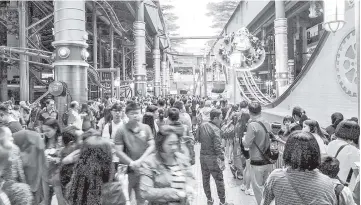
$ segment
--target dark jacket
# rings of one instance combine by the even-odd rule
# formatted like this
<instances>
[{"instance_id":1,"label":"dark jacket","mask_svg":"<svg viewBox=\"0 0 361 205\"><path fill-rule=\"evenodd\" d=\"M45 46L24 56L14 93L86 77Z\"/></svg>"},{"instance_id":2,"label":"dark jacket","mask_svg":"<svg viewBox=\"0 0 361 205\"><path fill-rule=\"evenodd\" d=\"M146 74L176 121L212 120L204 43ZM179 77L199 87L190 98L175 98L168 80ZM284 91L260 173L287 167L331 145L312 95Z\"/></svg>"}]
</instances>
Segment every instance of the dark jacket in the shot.
<instances>
[{"instance_id":1,"label":"dark jacket","mask_svg":"<svg viewBox=\"0 0 361 205\"><path fill-rule=\"evenodd\" d=\"M203 155L212 155L216 156L222 160L224 160L224 151L222 145L220 133L221 131L219 127L213 123L211 122L203 122L199 127L197 131L196 137L196 141L200 142L201 143L201 147L200 154Z\"/></svg>"}]
</instances>

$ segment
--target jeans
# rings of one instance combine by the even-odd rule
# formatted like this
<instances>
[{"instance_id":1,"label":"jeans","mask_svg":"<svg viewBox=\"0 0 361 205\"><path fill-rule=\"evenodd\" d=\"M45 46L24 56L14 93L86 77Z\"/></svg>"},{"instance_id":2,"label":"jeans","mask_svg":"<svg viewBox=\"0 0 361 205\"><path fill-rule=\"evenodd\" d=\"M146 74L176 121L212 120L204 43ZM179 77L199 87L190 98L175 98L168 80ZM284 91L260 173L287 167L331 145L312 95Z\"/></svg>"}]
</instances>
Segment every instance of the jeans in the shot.
<instances>
[{"instance_id":1,"label":"jeans","mask_svg":"<svg viewBox=\"0 0 361 205\"><path fill-rule=\"evenodd\" d=\"M138 173L134 172L130 172L129 174L128 172L128 178L129 182L128 187L129 196L131 196L132 190L134 189L136 199L137 203L137 205L143 205L145 204L145 200L141 197L140 192L139 182L140 180L140 175Z\"/></svg>"},{"instance_id":2,"label":"jeans","mask_svg":"<svg viewBox=\"0 0 361 205\"><path fill-rule=\"evenodd\" d=\"M217 161L217 157L212 155L201 155L200 157L200 161L202 174L203 184L203 188L206 196L209 201L213 201L212 200L210 185L210 176L212 175L213 179L214 178L217 189L218 196L221 202L225 204L225 187L223 177L223 173L221 169L219 167Z\"/></svg>"},{"instance_id":3,"label":"jeans","mask_svg":"<svg viewBox=\"0 0 361 205\"><path fill-rule=\"evenodd\" d=\"M251 165L251 171L250 169L251 178L251 182L254 194L258 205L260 205L262 200L263 195L264 185L272 169L272 165L263 165L259 166Z\"/></svg>"}]
</instances>

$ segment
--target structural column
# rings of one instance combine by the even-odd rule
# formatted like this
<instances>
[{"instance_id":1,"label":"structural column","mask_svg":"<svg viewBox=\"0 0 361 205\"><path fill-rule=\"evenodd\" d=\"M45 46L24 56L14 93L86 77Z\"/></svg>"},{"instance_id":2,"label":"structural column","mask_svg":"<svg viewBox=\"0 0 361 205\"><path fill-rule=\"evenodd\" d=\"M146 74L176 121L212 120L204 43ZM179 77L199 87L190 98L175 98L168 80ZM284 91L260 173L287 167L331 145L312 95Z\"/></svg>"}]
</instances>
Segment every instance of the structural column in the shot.
<instances>
[{"instance_id":1,"label":"structural column","mask_svg":"<svg viewBox=\"0 0 361 205\"><path fill-rule=\"evenodd\" d=\"M166 71L167 67L166 60L166 54L164 50L163 54L162 63L161 61L162 75L162 90L163 96L166 96L166 89L167 85L166 82L167 82L166 80L167 76L165 75L167 75Z\"/></svg>"},{"instance_id":2,"label":"structural column","mask_svg":"<svg viewBox=\"0 0 361 205\"><path fill-rule=\"evenodd\" d=\"M204 97L207 97L207 68L209 60L208 61L208 56L206 55L204 55L204 63L203 67L204 67L203 77L204 85L203 84L204 90Z\"/></svg>"},{"instance_id":3,"label":"structural column","mask_svg":"<svg viewBox=\"0 0 361 205\"><path fill-rule=\"evenodd\" d=\"M146 63L146 45L145 32L144 11L144 2L142 1L138 1L136 2L137 6L137 9L136 20L134 24L135 48L135 82L135 95L146 96L146 67L145 69Z\"/></svg>"},{"instance_id":4,"label":"structural column","mask_svg":"<svg viewBox=\"0 0 361 205\"><path fill-rule=\"evenodd\" d=\"M276 18L274 22L275 38L275 45L276 67L276 73L277 93L277 97L283 94L283 92L287 89L288 73L288 53L287 40L288 42L287 35L287 18L285 18L285 6L284 1L275 1Z\"/></svg>"},{"instance_id":5,"label":"structural column","mask_svg":"<svg viewBox=\"0 0 361 205\"><path fill-rule=\"evenodd\" d=\"M110 67L113 68L114 68L114 30L112 26L110 26L110 32L109 30L110 34ZM114 72L111 72L111 98L115 97L114 96Z\"/></svg>"},{"instance_id":6,"label":"structural column","mask_svg":"<svg viewBox=\"0 0 361 205\"><path fill-rule=\"evenodd\" d=\"M154 43L153 56L154 64L153 62L154 74L154 92L155 96L160 96L161 91L160 84L160 58L159 41L159 37L157 34L154 38Z\"/></svg>"},{"instance_id":7,"label":"structural column","mask_svg":"<svg viewBox=\"0 0 361 205\"><path fill-rule=\"evenodd\" d=\"M23 54L20 54L19 68L20 72L20 100L23 101L29 101L29 67L28 56ZM19 1L19 39L20 47L23 48L27 48L26 44L27 30L26 31L27 23L27 11L26 7L27 3L26 1Z\"/></svg>"},{"instance_id":8,"label":"structural column","mask_svg":"<svg viewBox=\"0 0 361 205\"><path fill-rule=\"evenodd\" d=\"M55 40L52 44L55 48L55 53L56 55L54 64L55 68L55 80L66 83L72 99L80 103L84 103L88 100L87 73L88 64L85 60L87 55L87 50L88 44L86 43L87 35L85 28L86 21L85 16L85 0L80 0L78 1L54 1L54 32ZM66 97L58 97L56 100L58 110L63 113L66 108L64 105L68 103Z\"/></svg>"}]
</instances>

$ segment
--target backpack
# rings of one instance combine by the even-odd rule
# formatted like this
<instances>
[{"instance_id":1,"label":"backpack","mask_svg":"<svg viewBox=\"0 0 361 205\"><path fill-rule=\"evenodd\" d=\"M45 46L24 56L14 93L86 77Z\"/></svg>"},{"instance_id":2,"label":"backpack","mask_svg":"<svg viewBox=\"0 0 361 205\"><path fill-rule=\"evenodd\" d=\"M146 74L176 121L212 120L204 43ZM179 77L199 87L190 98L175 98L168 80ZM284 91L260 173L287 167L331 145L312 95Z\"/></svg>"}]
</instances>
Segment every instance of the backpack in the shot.
<instances>
[{"instance_id":1,"label":"backpack","mask_svg":"<svg viewBox=\"0 0 361 205\"><path fill-rule=\"evenodd\" d=\"M273 164L277 161L279 156L279 152L277 148L271 147L271 143L270 141L270 145L267 148L265 152L263 153L255 142L253 140L253 143L261 154L263 159L269 163L267 164ZM268 131L262 122L258 121L254 121L262 126L266 133L266 138L267 138L271 141L271 133L269 132Z\"/></svg>"},{"instance_id":2,"label":"backpack","mask_svg":"<svg viewBox=\"0 0 361 205\"><path fill-rule=\"evenodd\" d=\"M65 126L69 125L68 124L69 114L69 110L65 112L62 116L62 121Z\"/></svg>"}]
</instances>

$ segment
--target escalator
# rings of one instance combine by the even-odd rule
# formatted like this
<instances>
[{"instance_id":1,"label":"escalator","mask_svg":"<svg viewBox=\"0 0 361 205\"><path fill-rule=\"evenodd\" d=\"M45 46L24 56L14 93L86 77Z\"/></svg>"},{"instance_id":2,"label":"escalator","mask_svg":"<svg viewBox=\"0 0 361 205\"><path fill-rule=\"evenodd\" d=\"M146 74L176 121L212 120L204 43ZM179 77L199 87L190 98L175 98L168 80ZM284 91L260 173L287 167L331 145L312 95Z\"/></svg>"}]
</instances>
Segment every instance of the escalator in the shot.
<instances>
[{"instance_id":1,"label":"escalator","mask_svg":"<svg viewBox=\"0 0 361 205\"><path fill-rule=\"evenodd\" d=\"M262 105L266 105L272 102L271 101L271 100L261 92L256 83L250 71L244 71L243 72L239 72L239 77L237 77L237 80L238 86L240 90L241 95L245 100L249 102L256 101L260 102Z\"/></svg>"}]
</instances>

